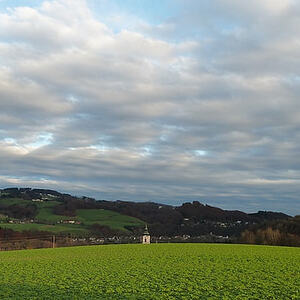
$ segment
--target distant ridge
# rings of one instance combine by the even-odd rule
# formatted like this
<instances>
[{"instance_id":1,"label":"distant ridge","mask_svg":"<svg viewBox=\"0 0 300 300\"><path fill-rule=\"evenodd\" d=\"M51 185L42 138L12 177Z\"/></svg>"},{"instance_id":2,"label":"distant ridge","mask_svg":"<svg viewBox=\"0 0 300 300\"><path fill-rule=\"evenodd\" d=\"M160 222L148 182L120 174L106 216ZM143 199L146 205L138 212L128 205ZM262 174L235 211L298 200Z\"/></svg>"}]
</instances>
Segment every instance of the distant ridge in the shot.
<instances>
[{"instance_id":1,"label":"distant ridge","mask_svg":"<svg viewBox=\"0 0 300 300\"><path fill-rule=\"evenodd\" d=\"M180 206L174 206L151 202L138 202L115 200L117 201L98 200L88 197L76 197L53 190L49 189L15 188L6 188L2 189L2 197L6 197L7 193L10 197L21 198L27 200L38 198L42 195L50 195L55 196L57 201L64 203L58 210L61 214L72 215L72 211L77 208L101 208L118 212L127 215L139 218L149 223L156 223L176 222L182 218L187 219L217 221L224 222L229 221L258 222L266 220L286 219L290 216L281 212L264 211L260 211L256 213L247 213L237 210L226 210L208 205L205 205L197 201L184 203Z\"/></svg>"},{"instance_id":2,"label":"distant ridge","mask_svg":"<svg viewBox=\"0 0 300 300\"><path fill-rule=\"evenodd\" d=\"M200 242L238 242L287 245L300 245L300 216L292 217L281 212L261 211L254 213L247 213L237 210L225 210L195 201L184 203L179 206L174 206L151 202L136 202L116 200L117 201L98 200L88 197L77 197L49 189L13 188L5 188L0 191L0 234L4 236L17 236L14 231L23 232L22 236L26 235L24 230L32 232L49 232L65 234L108 237L113 236L128 236L135 237L140 235L144 228L144 224L148 223L150 235L162 238L184 241L188 240Z\"/></svg>"}]
</instances>

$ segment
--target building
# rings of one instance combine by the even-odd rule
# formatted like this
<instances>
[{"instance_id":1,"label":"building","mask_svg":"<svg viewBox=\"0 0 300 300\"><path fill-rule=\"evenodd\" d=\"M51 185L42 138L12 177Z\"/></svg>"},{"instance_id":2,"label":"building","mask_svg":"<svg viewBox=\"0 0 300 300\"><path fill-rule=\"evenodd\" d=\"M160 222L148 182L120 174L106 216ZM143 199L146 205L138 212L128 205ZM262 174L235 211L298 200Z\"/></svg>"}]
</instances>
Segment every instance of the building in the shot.
<instances>
[{"instance_id":1,"label":"building","mask_svg":"<svg viewBox=\"0 0 300 300\"><path fill-rule=\"evenodd\" d=\"M145 228L142 238L142 244L150 244L151 240L150 233L149 233L147 225L146 224Z\"/></svg>"}]
</instances>

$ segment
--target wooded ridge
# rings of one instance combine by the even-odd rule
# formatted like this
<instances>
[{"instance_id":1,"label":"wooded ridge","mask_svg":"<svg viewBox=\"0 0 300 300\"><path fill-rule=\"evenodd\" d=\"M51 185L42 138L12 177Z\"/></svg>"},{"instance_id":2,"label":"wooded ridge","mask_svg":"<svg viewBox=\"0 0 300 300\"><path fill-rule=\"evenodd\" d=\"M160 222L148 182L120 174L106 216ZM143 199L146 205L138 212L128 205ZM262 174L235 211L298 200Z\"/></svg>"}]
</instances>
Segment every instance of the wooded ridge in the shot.
<instances>
[{"instance_id":1,"label":"wooded ridge","mask_svg":"<svg viewBox=\"0 0 300 300\"><path fill-rule=\"evenodd\" d=\"M174 206L151 202L141 202L97 200L89 197L77 197L48 189L14 188L0 189L0 207L2 235L4 229L8 235L8 229L18 230L22 229L21 223L25 224L24 227L33 228L35 223L40 225L47 224L47 230L51 231L50 224L56 230L61 227L61 233L67 234L69 229L75 235L82 233L97 236L124 235L139 235L147 222L152 236L159 237L186 237L183 239L202 239L210 241L258 243L265 244L277 244L296 245L300 244L300 217L292 217L281 212L260 211L256 213L247 213L236 210L225 210L195 201L191 203L184 203L179 206ZM116 220L116 223L107 223L108 215L110 221ZM43 231L43 227L35 227L39 231ZM31 222L31 227L25 223Z\"/></svg>"}]
</instances>

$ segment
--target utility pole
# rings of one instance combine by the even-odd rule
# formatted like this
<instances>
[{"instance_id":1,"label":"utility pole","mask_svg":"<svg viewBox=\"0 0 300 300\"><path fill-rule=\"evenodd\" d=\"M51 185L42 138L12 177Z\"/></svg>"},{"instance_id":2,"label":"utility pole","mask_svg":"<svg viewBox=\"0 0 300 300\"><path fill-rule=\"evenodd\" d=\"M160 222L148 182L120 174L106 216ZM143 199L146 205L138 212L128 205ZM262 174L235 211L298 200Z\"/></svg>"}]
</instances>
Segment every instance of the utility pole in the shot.
<instances>
[{"instance_id":1,"label":"utility pole","mask_svg":"<svg viewBox=\"0 0 300 300\"><path fill-rule=\"evenodd\" d=\"M52 248L55 248L55 235L53 235L52 238Z\"/></svg>"}]
</instances>

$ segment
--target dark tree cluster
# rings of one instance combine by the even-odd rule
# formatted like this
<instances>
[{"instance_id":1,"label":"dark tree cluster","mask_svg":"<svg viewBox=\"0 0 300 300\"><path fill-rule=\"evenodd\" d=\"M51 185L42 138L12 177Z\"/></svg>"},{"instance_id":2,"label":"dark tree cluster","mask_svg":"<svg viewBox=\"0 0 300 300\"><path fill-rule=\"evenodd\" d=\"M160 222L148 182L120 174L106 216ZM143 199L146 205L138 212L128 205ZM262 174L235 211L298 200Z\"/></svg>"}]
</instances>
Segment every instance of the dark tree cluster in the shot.
<instances>
[{"instance_id":1,"label":"dark tree cluster","mask_svg":"<svg viewBox=\"0 0 300 300\"><path fill-rule=\"evenodd\" d=\"M253 226L244 231L241 236L241 241L247 243L254 244L277 245L296 246L300 246L300 216L296 216L296 217L283 220L270 221Z\"/></svg>"},{"instance_id":2,"label":"dark tree cluster","mask_svg":"<svg viewBox=\"0 0 300 300\"><path fill-rule=\"evenodd\" d=\"M190 203L185 203L175 209L180 212L184 218L190 218L196 221L206 220L222 222L234 222L238 221L249 222L261 222L266 220L285 219L289 217L288 215L282 213L278 213L263 211L259 211L258 213L250 214L235 210L236 211L225 210L207 205L205 205L197 201Z\"/></svg>"},{"instance_id":3,"label":"dark tree cluster","mask_svg":"<svg viewBox=\"0 0 300 300\"><path fill-rule=\"evenodd\" d=\"M16 204L12 204L14 205L5 206L1 206L0 208L1 212L12 218L21 219L32 219L36 216L37 212L37 208L35 204L29 204L25 206Z\"/></svg>"}]
</instances>

